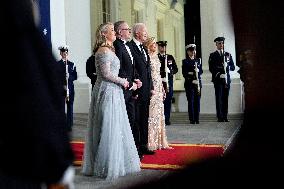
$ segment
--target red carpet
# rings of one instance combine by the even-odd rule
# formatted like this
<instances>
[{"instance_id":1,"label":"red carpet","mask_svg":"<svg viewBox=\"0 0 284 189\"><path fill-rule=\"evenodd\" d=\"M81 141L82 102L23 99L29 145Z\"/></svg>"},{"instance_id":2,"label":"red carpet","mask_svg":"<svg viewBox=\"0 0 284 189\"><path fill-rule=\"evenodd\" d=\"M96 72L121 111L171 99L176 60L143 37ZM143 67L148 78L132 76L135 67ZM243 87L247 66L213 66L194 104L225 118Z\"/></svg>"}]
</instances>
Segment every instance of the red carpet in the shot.
<instances>
[{"instance_id":1,"label":"red carpet","mask_svg":"<svg viewBox=\"0 0 284 189\"><path fill-rule=\"evenodd\" d=\"M141 162L142 164L142 168L147 169L158 169L167 170L176 169L180 169L187 164L192 163L192 162L202 160L207 158L220 156L224 153L224 149L222 145L208 145L186 144L171 144L169 145L175 149L160 150L156 150L154 155L145 155Z\"/></svg>"},{"instance_id":2,"label":"red carpet","mask_svg":"<svg viewBox=\"0 0 284 189\"><path fill-rule=\"evenodd\" d=\"M145 155L141 163L141 168L146 169L152 169L169 170L180 169L187 164L195 161L213 157L221 156L224 151L223 145L208 145L186 144L171 144L169 145L175 149L161 150L156 150L156 153L153 155ZM73 141L71 143L73 151L75 155L74 165L80 166L82 163L82 159L84 146L84 142L80 141Z\"/></svg>"},{"instance_id":3,"label":"red carpet","mask_svg":"<svg viewBox=\"0 0 284 189\"><path fill-rule=\"evenodd\" d=\"M82 141L72 141L71 144L71 146L73 150L75 158L74 163L74 165L79 166L81 166L82 162L83 153L84 149L84 142Z\"/></svg>"}]
</instances>

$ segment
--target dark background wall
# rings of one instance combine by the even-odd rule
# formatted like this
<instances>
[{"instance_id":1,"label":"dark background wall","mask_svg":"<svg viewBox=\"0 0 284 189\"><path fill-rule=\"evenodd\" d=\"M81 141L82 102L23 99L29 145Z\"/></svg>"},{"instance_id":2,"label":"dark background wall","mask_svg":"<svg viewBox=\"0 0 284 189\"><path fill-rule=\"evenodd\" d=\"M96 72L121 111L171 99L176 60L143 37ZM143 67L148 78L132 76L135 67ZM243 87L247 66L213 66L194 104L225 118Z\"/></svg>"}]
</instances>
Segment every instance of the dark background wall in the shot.
<instances>
[{"instance_id":1,"label":"dark background wall","mask_svg":"<svg viewBox=\"0 0 284 189\"><path fill-rule=\"evenodd\" d=\"M187 0L184 6L185 28L185 44L195 43L197 46L197 57L200 58L201 56L202 51L201 50L201 31L200 12L200 1L198 0Z\"/></svg>"}]
</instances>

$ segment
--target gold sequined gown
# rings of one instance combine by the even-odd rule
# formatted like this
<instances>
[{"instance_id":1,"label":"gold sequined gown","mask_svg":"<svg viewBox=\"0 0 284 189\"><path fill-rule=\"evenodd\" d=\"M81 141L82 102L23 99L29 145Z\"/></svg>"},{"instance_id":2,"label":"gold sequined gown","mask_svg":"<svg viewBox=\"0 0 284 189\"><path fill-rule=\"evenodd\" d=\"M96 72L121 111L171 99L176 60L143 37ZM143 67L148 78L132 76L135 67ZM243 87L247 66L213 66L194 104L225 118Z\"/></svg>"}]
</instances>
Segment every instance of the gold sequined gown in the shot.
<instances>
[{"instance_id":1,"label":"gold sequined gown","mask_svg":"<svg viewBox=\"0 0 284 189\"><path fill-rule=\"evenodd\" d=\"M153 54L155 55L150 55L150 57L151 63L150 61L152 79L154 88L155 94L151 97L149 110L148 129L148 149L151 150L155 150L159 149L168 148L169 146L167 140L165 126L164 106L163 101L163 90L162 81L160 73L160 70L161 64L157 55L158 54Z\"/></svg>"}]
</instances>

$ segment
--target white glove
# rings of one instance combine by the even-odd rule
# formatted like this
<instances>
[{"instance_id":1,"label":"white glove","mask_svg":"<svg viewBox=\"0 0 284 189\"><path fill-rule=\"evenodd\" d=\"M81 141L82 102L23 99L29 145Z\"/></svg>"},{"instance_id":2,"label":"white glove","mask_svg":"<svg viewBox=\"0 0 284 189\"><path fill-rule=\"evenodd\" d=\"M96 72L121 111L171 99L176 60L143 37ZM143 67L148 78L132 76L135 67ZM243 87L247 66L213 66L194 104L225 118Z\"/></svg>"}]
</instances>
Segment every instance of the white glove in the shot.
<instances>
[{"instance_id":1,"label":"white glove","mask_svg":"<svg viewBox=\"0 0 284 189\"><path fill-rule=\"evenodd\" d=\"M63 176L61 180L60 179L60 184L62 184L69 187L67 188L69 189L73 189L75 188L74 183L75 171L74 167L70 166L65 170L65 171Z\"/></svg>"},{"instance_id":2,"label":"white glove","mask_svg":"<svg viewBox=\"0 0 284 189\"><path fill-rule=\"evenodd\" d=\"M167 66L166 71L168 73L170 73L170 70Z\"/></svg>"},{"instance_id":3,"label":"white glove","mask_svg":"<svg viewBox=\"0 0 284 189\"><path fill-rule=\"evenodd\" d=\"M198 74L199 70L198 67L197 69L196 67L195 70Z\"/></svg>"},{"instance_id":4,"label":"white glove","mask_svg":"<svg viewBox=\"0 0 284 189\"><path fill-rule=\"evenodd\" d=\"M198 81L197 80L193 80L192 83L197 85L198 83Z\"/></svg>"},{"instance_id":5,"label":"white glove","mask_svg":"<svg viewBox=\"0 0 284 189\"><path fill-rule=\"evenodd\" d=\"M220 78L226 78L226 74L220 74Z\"/></svg>"},{"instance_id":6,"label":"white glove","mask_svg":"<svg viewBox=\"0 0 284 189\"><path fill-rule=\"evenodd\" d=\"M193 75L193 72L188 72L189 75Z\"/></svg>"}]
</instances>

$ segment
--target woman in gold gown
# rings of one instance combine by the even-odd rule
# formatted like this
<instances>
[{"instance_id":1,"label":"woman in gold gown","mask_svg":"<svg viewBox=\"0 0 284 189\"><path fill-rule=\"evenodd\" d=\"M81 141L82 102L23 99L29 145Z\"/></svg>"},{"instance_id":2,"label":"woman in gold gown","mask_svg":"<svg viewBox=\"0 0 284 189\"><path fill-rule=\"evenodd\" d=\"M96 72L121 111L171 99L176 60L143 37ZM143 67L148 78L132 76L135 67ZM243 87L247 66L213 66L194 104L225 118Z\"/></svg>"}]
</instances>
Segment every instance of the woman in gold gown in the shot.
<instances>
[{"instance_id":1,"label":"woman in gold gown","mask_svg":"<svg viewBox=\"0 0 284 189\"><path fill-rule=\"evenodd\" d=\"M165 125L164 106L163 101L165 98L165 92L163 88L160 72L161 63L157 55L157 49L156 42L154 37L149 37L144 44L145 47L148 51L150 58L151 73L153 85L153 90L151 90L152 96L150 102L149 112L148 127L148 150L167 149L172 149L172 147L169 147L166 134Z\"/></svg>"}]
</instances>

